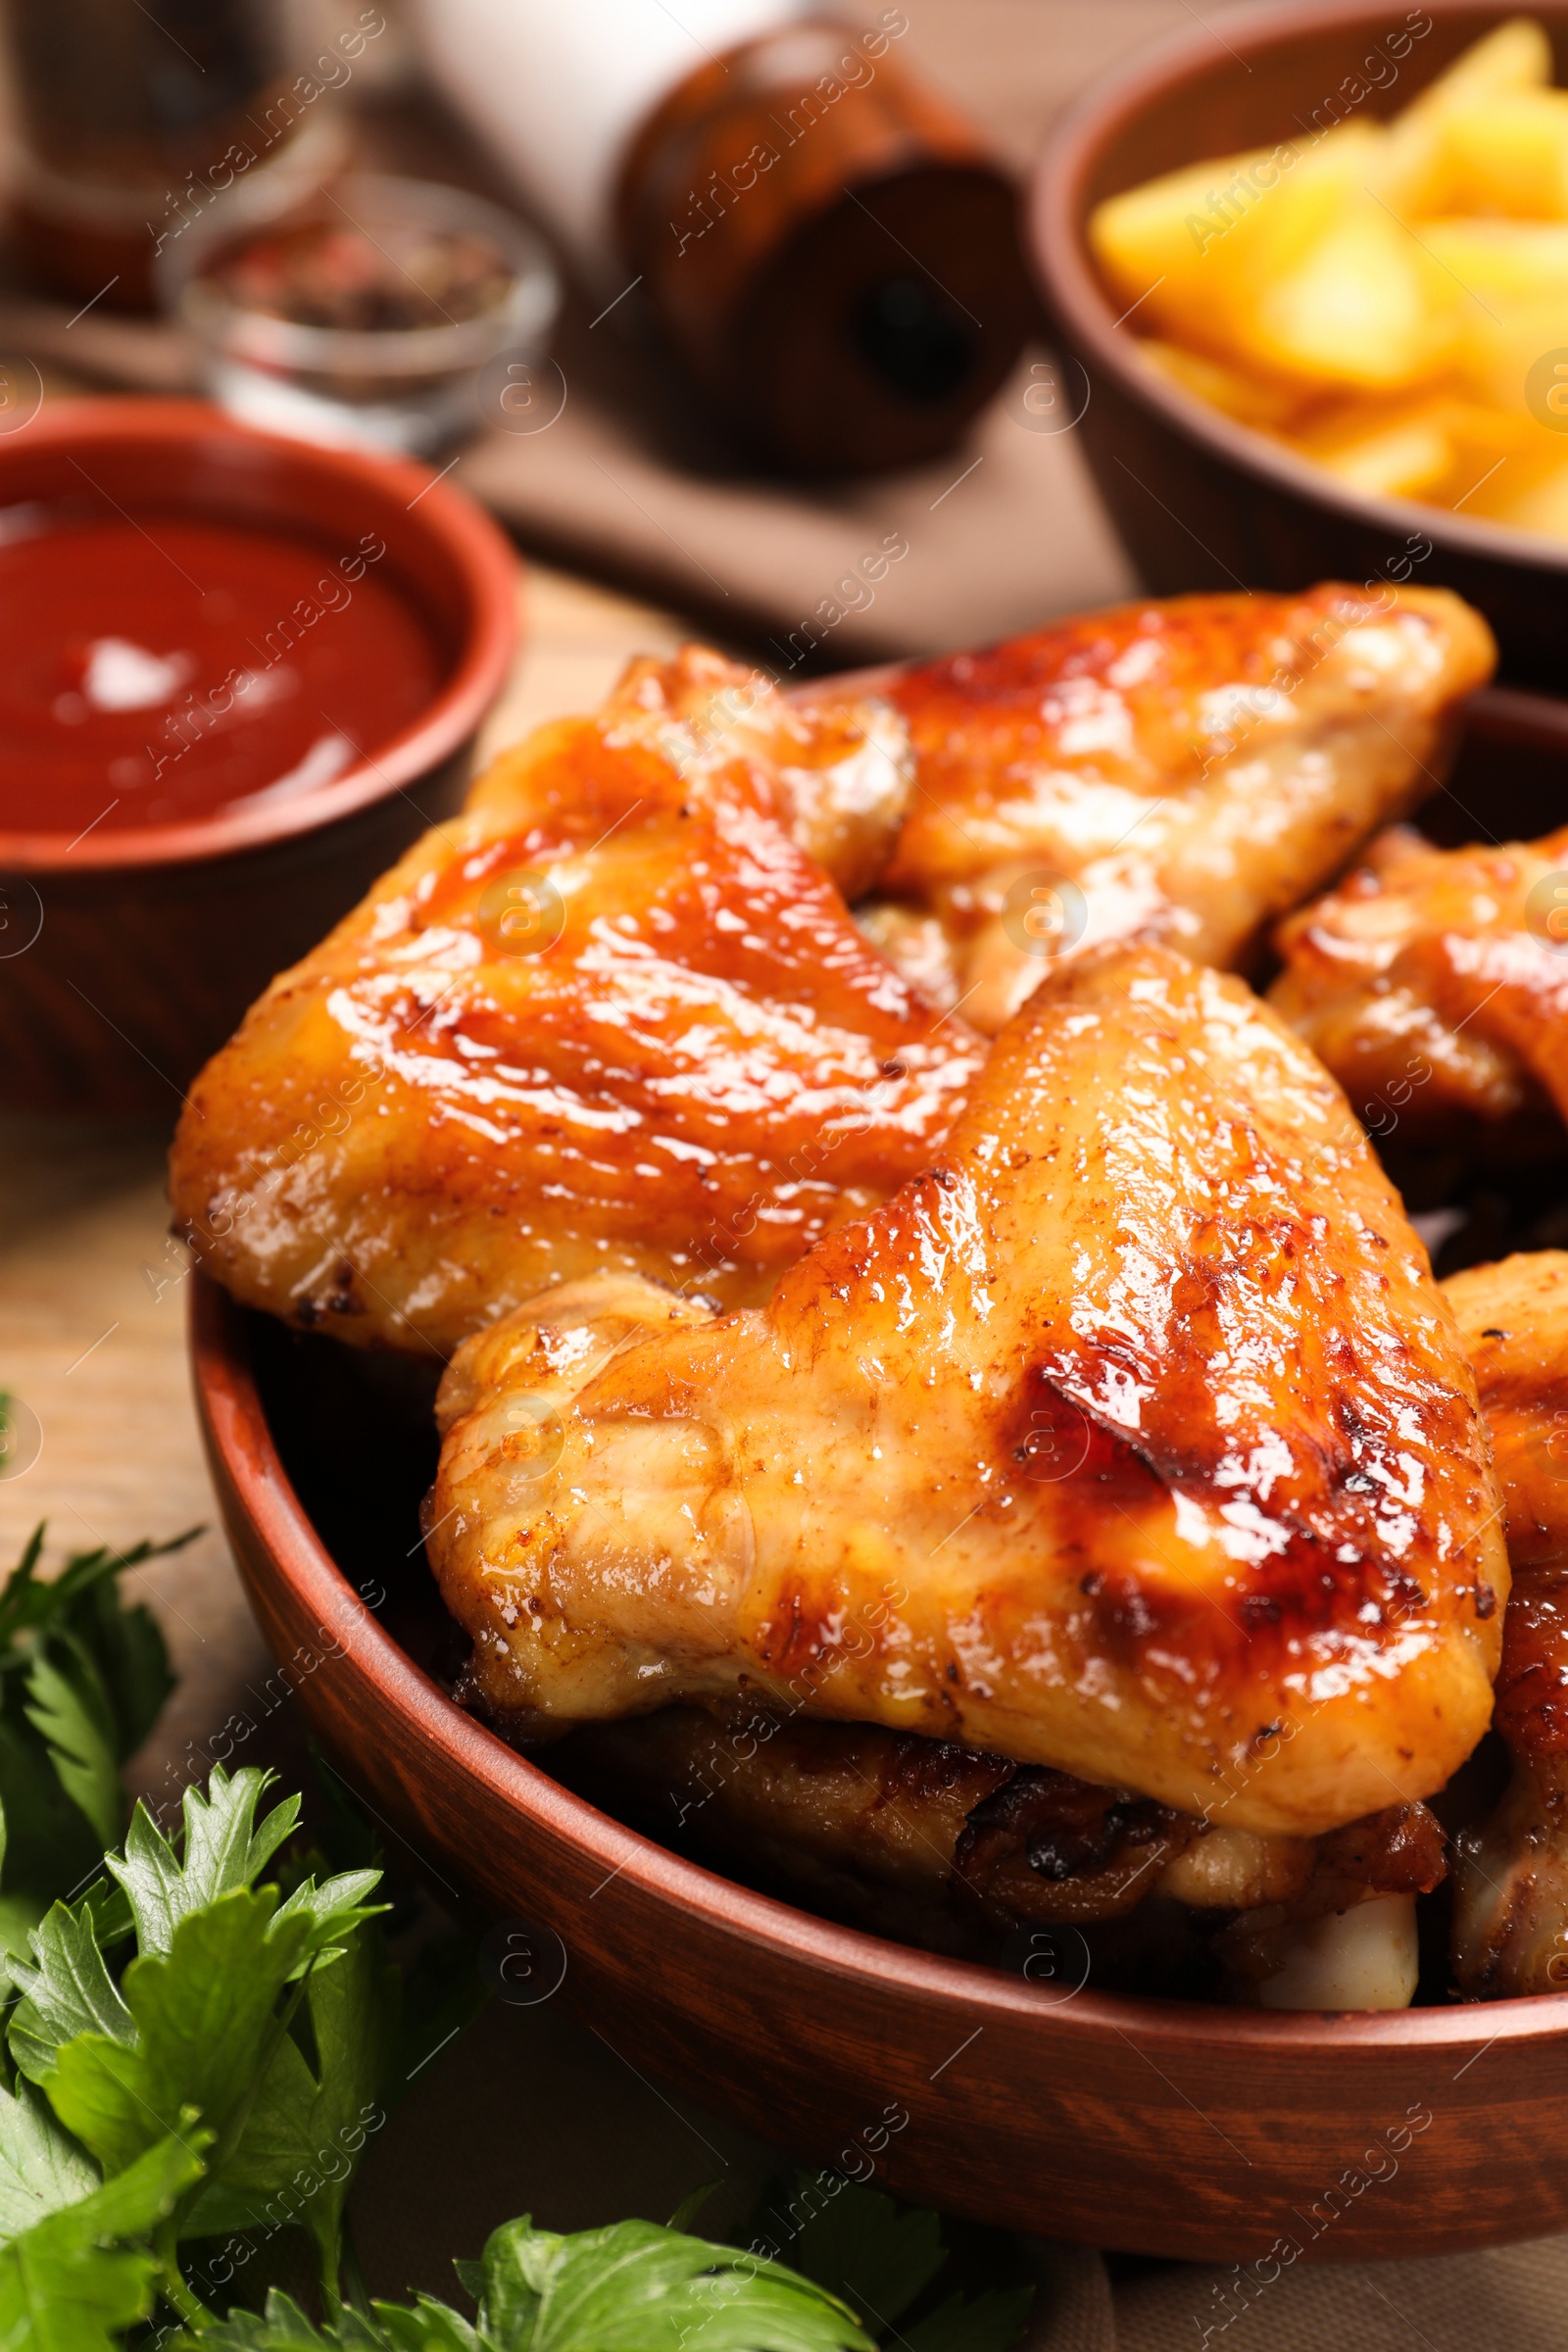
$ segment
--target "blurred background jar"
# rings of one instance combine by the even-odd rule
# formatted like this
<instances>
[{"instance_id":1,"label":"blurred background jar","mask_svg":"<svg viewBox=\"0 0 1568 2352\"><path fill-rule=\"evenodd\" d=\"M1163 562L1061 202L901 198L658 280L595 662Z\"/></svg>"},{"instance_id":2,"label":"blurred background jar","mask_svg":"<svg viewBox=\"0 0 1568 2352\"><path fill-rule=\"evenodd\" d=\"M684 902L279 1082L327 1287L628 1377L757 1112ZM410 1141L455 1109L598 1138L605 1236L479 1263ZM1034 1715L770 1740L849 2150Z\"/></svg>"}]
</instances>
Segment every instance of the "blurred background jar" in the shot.
<instances>
[{"instance_id":1,"label":"blurred background jar","mask_svg":"<svg viewBox=\"0 0 1568 2352\"><path fill-rule=\"evenodd\" d=\"M559 278L543 241L514 216L461 189L385 174L348 173L278 216L269 207L258 223L243 189L161 255L154 273L161 296L191 336L205 390L246 423L323 444L426 456L472 432L480 414L476 393L482 371L508 357L521 372L540 360L558 309Z\"/></svg>"},{"instance_id":2,"label":"blurred background jar","mask_svg":"<svg viewBox=\"0 0 1568 2352\"><path fill-rule=\"evenodd\" d=\"M387 27L375 5L347 11L324 41L303 41L300 17L272 0L157 0L156 14L133 0L4 0L0 12L11 90L11 226L15 256L41 286L61 295L131 312L153 307L153 263L163 248L239 183L272 191L280 208L342 166L346 141L339 112L319 100L352 80L360 59Z\"/></svg>"}]
</instances>

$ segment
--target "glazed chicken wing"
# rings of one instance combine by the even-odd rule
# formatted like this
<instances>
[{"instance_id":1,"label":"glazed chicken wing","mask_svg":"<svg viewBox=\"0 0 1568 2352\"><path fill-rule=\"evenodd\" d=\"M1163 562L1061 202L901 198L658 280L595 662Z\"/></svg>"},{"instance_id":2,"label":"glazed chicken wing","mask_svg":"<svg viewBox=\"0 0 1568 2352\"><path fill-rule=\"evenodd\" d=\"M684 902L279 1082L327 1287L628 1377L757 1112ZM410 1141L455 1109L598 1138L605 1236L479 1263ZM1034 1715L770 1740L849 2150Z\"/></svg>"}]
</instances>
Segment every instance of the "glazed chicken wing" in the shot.
<instances>
[{"instance_id":1,"label":"glazed chicken wing","mask_svg":"<svg viewBox=\"0 0 1568 2352\"><path fill-rule=\"evenodd\" d=\"M668 662L646 656L631 662L601 713L600 724L621 742L636 740L662 754L686 776L703 776L721 791L732 789L736 767L745 768L751 790L776 808L802 849L830 873L847 900L856 900L875 881L890 856L909 804L914 763L901 715L882 697L845 696L826 680L807 706L782 696L762 671L744 669L704 646L687 644ZM468 806L483 806L493 788L506 797L508 765L503 760L470 793Z\"/></svg>"},{"instance_id":2,"label":"glazed chicken wing","mask_svg":"<svg viewBox=\"0 0 1568 2352\"><path fill-rule=\"evenodd\" d=\"M1459 1986L1473 1995L1495 1997L1568 1990L1568 1253L1545 1250L1465 1270L1445 1284L1477 1373L1483 1408L1492 1431L1514 1577L1497 1678L1495 1723L1513 1758L1512 1782L1483 1832L1461 1837L1455 1868L1454 1958Z\"/></svg>"},{"instance_id":3,"label":"glazed chicken wing","mask_svg":"<svg viewBox=\"0 0 1568 2352\"><path fill-rule=\"evenodd\" d=\"M939 1015L865 944L832 880L795 837L811 839L852 882L896 823L906 779L883 717L868 705L799 719L742 669L697 654L663 669L641 663L601 717L548 725L495 764L461 818L430 832L309 958L277 979L193 1087L172 1158L174 1212L203 1261L243 1301L363 1344L448 1353L464 1336L553 1281L629 1268L724 1302L753 1299L828 1226L884 1199L928 1156L979 1063L963 1024Z\"/></svg>"},{"instance_id":4,"label":"glazed chicken wing","mask_svg":"<svg viewBox=\"0 0 1568 2352\"><path fill-rule=\"evenodd\" d=\"M1030 1976L1077 1974L1087 1962L1096 1987L1169 1993L1174 1980L1262 2006L1311 2008L1405 2007L1418 1976L1414 1900L1446 1875L1444 1833L1424 1804L1401 1805L1315 1840L1237 1830L1216 1816L1186 1816L1135 1792L877 1726L781 1718L754 1705L719 1714L678 1705L650 1716L583 1729L550 1750L550 1772L598 1802L729 1871L855 1925L928 1948L993 1960L1009 1947Z\"/></svg>"},{"instance_id":5,"label":"glazed chicken wing","mask_svg":"<svg viewBox=\"0 0 1568 2352\"><path fill-rule=\"evenodd\" d=\"M1444 852L1406 828L1395 827L1373 844L1365 863L1338 889L1281 925L1278 943L1285 966L1269 999L1335 1073L1373 1131L1422 1140L1451 1136L1456 1120L1491 1127L1544 1113L1568 1117L1568 828L1533 843Z\"/></svg>"},{"instance_id":6,"label":"glazed chicken wing","mask_svg":"<svg viewBox=\"0 0 1568 2352\"><path fill-rule=\"evenodd\" d=\"M613 1327L596 1336L590 1296L543 1300L463 1349L444 1383L445 1446L429 1508L429 1552L449 1607L473 1636L472 1684L494 1716L522 1736L746 1690L770 1706L949 1739L1201 1815L1223 1798L1236 1828L1307 1837L1440 1788L1486 1728L1507 1582L1499 1508L1470 1372L1421 1249L1336 1087L1242 983L1153 949L1094 954L1061 967L999 1041L940 1157L880 1209L828 1235L781 1278L765 1308L714 1316L651 1290L618 1296Z\"/></svg>"},{"instance_id":7,"label":"glazed chicken wing","mask_svg":"<svg viewBox=\"0 0 1568 2352\"><path fill-rule=\"evenodd\" d=\"M1445 590L1361 591L1328 583L1301 595L1206 595L1127 606L907 670L886 690L907 723L915 775L909 809L866 927L924 985L943 985L981 1030L994 1034L1032 991L1047 959L1107 938L1159 938L1218 966L1244 966L1272 920L1340 871L1369 835L1435 788L1459 701L1489 677L1495 649L1481 617Z\"/></svg>"}]
</instances>

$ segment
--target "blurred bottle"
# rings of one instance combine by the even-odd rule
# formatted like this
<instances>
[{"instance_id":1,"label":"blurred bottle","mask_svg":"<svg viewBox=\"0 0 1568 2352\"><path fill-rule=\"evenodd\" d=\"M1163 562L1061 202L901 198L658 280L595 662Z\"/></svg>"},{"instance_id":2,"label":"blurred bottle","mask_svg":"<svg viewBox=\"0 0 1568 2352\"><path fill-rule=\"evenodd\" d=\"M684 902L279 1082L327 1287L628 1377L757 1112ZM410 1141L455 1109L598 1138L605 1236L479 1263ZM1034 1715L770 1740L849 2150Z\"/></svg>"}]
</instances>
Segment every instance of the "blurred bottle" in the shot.
<instances>
[{"instance_id":1,"label":"blurred bottle","mask_svg":"<svg viewBox=\"0 0 1568 2352\"><path fill-rule=\"evenodd\" d=\"M1018 245L1016 192L974 127L899 62L907 17L887 5L860 30L779 0L683 0L678 12L642 0L420 0L423 48L446 94L481 132L605 305L636 295L706 397L756 455L796 473L846 474L914 464L947 449L1008 371L1035 318Z\"/></svg>"},{"instance_id":2,"label":"blurred bottle","mask_svg":"<svg viewBox=\"0 0 1568 2352\"><path fill-rule=\"evenodd\" d=\"M293 57L276 0L4 0L3 20L14 90L13 236L20 257L39 282L61 295L131 310L152 307L152 264L163 247L238 184L274 186L280 206L338 167L345 154L345 132L325 97L352 78L358 58L387 25L374 5L352 12L317 58Z\"/></svg>"}]
</instances>

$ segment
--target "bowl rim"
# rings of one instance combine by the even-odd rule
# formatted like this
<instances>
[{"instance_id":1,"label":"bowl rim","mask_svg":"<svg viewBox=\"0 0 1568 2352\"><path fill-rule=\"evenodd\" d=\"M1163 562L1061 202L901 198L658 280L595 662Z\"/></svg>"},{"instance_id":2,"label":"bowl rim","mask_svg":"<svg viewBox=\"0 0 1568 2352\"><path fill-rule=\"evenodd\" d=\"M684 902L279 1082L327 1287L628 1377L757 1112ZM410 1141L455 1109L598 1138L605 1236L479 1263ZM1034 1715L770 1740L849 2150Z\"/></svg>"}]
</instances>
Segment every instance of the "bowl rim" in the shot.
<instances>
[{"instance_id":1,"label":"bowl rim","mask_svg":"<svg viewBox=\"0 0 1568 2352\"><path fill-rule=\"evenodd\" d=\"M1558 2043L1568 2036L1568 1995L1548 1995L1384 2012L1284 2012L1239 2009L1090 1991L1044 2004L1023 1980L975 1963L940 1956L815 1917L677 1855L563 1787L456 1703L403 1649L338 1568L304 1509L277 1449L253 1369L247 1311L198 1267L192 1275L188 1329L193 1384L207 1438L272 1567L322 1628L330 1627L353 1668L451 1766L488 1785L491 1794L528 1817L647 1898L698 1915L709 1929L767 1949L818 1975L890 1990L983 2019L1066 2021L1090 2036L1125 2038L1135 2025L1141 2044L1178 2056L1200 2046L1263 2045L1272 2053L1320 2059L1333 2051L1410 2049L1474 2057L1497 2041Z\"/></svg>"},{"instance_id":2,"label":"bowl rim","mask_svg":"<svg viewBox=\"0 0 1568 2352\"><path fill-rule=\"evenodd\" d=\"M1562 571L1568 553L1555 541L1507 525L1463 517L1452 510L1355 491L1329 472L1158 375L1139 358L1136 340L1117 341L1137 303L1116 318L1087 246L1080 190L1106 138L1138 118L1153 100L1213 71L1214 32L1183 29L1153 46L1134 63L1100 79L1069 108L1041 150L1027 196L1028 251L1049 309L1078 352L1103 368L1125 394L1226 466L1357 525L1390 533L1392 556L1414 534L1459 553L1541 572ZM1370 0L1257 0L1226 15L1224 45L1243 60L1313 32L1383 24ZM1481 15L1502 22L1521 13L1509 0L1423 0L1423 12L1436 21Z\"/></svg>"},{"instance_id":3,"label":"bowl rim","mask_svg":"<svg viewBox=\"0 0 1568 2352\"><path fill-rule=\"evenodd\" d=\"M76 835L31 828L0 829L0 872L64 875L203 863L303 838L406 790L453 757L471 738L505 681L517 642L520 559L490 515L434 470L415 462L311 444L254 427L200 400L112 396L63 400L24 427L20 446L94 449L116 441L172 446L207 441L239 443L365 485L419 511L422 527L465 575L472 598L472 617L452 672L423 712L371 756L362 754L337 779L296 798L163 824ZM4 495L4 441L0 439L0 500Z\"/></svg>"}]
</instances>

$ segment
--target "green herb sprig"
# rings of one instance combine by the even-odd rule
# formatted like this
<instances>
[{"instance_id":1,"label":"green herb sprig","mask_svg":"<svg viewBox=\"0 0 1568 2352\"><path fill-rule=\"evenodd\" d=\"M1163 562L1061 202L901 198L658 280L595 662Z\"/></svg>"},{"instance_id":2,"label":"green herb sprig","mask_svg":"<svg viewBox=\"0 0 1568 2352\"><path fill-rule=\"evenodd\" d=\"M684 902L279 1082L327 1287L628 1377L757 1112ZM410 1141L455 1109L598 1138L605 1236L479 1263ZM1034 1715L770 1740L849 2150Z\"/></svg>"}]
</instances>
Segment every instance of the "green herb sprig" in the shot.
<instances>
[{"instance_id":1,"label":"green herb sprig","mask_svg":"<svg viewBox=\"0 0 1568 2352\"><path fill-rule=\"evenodd\" d=\"M74 1554L50 1581L38 1576L45 1532L40 1525L0 1590L0 1952L24 1948L26 1935L57 1898L73 1896L100 1871L104 1850L124 1836L129 1814L121 1772L152 1730L174 1684L162 1635L145 1605L125 1606L117 1580L146 1560L180 1549L199 1530L161 1544L143 1543L121 1554L105 1547Z\"/></svg>"},{"instance_id":2,"label":"green herb sprig","mask_svg":"<svg viewBox=\"0 0 1568 2352\"><path fill-rule=\"evenodd\" d=\"M38 1579L41 1533L0 1591L0 1940L4 1940L4 2064L0 2068L0 2347L5 2352L129 2352L143 2342L176 2352L1009 2352L1023 2326L1029 2291L944 2292L949 2254L938 2220L831 2175L832 2196L792 2202L808 2218L789 2231L792 2268L768 2251L766 2200L747 2250L690 2234L688 2206L669 2228L635 2220L563 2236L519 2218L493 2233L477 2262L455 2265L474 2315L425 2295L409 2306L368 2299L344 2219L358 2157L402 2074L416 2008L460 2018L475 2004L442 1968L405 1975L388 1956L380 1880L362 1825L348 1824L354 1867L333 1871L299 1850L300 1797L265 1805L273 1776L251 1766L185 1790L179 1831L168 1838L140 1804L127 1814L120 1768L146 1737L172 1685L163 1643L145 1609L123 1607L114 1579L156 1547L77 1555L51 1584ZM309 2243L318 2286L315 2315L273 2287L263 2310L219 2310L198 2242L282 2230ZM312 2170L329 2145L348 2158L330 2180Z\"/></svg>"}]
</instances>

